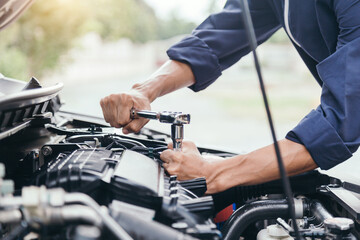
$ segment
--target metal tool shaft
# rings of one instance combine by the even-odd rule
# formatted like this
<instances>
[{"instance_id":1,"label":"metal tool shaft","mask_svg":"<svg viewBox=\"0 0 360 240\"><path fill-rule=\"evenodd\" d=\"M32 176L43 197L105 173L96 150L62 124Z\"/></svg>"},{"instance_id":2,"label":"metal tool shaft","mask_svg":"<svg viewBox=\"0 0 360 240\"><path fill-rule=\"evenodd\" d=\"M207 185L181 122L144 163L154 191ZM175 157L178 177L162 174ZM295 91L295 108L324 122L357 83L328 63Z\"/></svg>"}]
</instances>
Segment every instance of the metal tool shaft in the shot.
<instances>
[{"instance_id":1,"label":"metal tool shaft","mask_svg":"<svg viewBox=\"0 0 360 240\"><path fill-rule=\"evenodd\" d=\"M131 111L131 118L134 119L141 117L149 119L159 119L159 113L151 111L143 110L137 110L133 108Z\"/></svg>"},{"instance_id":2,"label":"metal tool shaft","mask_svg":"<svg viewBox=\"0 0 360 240\"><path fill-rule=\"evenodd\" d=\"M182 143L182 141L184 137L184 128L183 124L189 124L190 122L190 115L188 114L184 114L180 112L166 112L168 111L161 112L157 112L145 110L139 110L132 108L130 114L131 119L136 119L140 117L156 120L156 119L163 123L168 123L172 124L171 127L171 136L173 143L173 149L176 151L181 151Z\"/></svg>"},{"instance_id":3,"label":"metal tool shaft","mask_svg":"<svg viewBox=\"0 0 360 240\"><path fill-rule=\"evenodd\" d=\"M173 144L173 149L176 151L181 151L182 145L182 141L184 137L184 126L182 124L178 125L176 124L172 124L171 127L171 133Z\"/></svg>"}]
</instances>

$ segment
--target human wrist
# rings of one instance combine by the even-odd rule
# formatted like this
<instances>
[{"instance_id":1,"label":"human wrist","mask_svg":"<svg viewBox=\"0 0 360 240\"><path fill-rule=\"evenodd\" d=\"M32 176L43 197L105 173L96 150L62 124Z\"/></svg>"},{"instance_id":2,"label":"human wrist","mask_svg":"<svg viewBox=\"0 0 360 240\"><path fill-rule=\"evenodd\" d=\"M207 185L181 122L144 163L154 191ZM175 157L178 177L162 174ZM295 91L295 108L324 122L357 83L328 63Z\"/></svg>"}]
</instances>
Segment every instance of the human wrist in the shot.
<instances>
[{"instance_id":1,"label":"human wrist","mask_svg":"<svg viewBox=\"0 0 360 240\"><path fill-rule=\"evenodd\" d=\"M132 86L131 91L134 91L146 98L149 102L150 103L154 101L159 95L156 87L152 85L156 85L153 83L154 84L148 83L152 81L153 80L149 80L143 83L137 83Z\"/></svg>"},{"instance_id":2,"label":"human wrist","mask_svg":"<svg viewBox=\"0 0 360 240\"><path fill-rule=\"evenodd\" d=\"M172 60L169 60L154 73L150 77L148 80L142 83L135 84L132 88L132 90L135 90L144 96L148 99L150 103L154 101L157 98L179 89L185 87L189 86L195 83L195 77L192 71L190 66L188 64Z\"/></svg>"},{"instance_id":3,"label":"human wrist","mask_svg":"<svg viewBox=\"0 0 360 240\"><path fill-rule=\"evenodd\" d=\"M207 162L207 163L203 170L207 185L207 194L211 194L216 193L221 191L221 181L220 177L221 173L222 165L220 161L209 161L211 162Z\"/></svg>"},{"instance_id":4,"label":"human wrist","mask_svg":"<svg viewBox=\"0 0 360 240\"><path fill-rule=\"evenodd\" d=\"M237 155L231 158L227 158L221 161L216 161L210 162L207 172L206 180L208 188L207 194L210 194L224 191L232 187L244 184L246 184L247 178L248 178L247 173L242 171L244 163L247 161L248 155Z\"/></svg>"}]
</instances>

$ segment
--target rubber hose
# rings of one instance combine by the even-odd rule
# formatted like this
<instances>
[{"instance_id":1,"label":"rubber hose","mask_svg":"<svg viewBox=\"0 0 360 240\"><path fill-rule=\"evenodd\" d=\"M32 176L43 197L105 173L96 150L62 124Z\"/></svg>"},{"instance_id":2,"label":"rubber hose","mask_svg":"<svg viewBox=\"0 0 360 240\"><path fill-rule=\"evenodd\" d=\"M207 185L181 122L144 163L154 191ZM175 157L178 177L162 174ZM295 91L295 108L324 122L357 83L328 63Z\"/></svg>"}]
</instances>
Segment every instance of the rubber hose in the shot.
<instances>
[{"instance_id":1,"label":"rubber hose","mask_svg":"<svg viewBox=\"0 0 360 240\"><path fill-rule=\"evenodd\" d=\"M265 200L253 202L244 205L235 211L223 226L222 233L224 237L223 240L239 240L244 230L251 224L257 221L266 219L287 218L289 217L289 208L286 199L282 199L280 200Z\"/></svg>"},{"instance_id":2,"label":"rubber hose","mask_svg":"<svg viewBox=\"0 0 360 240\"><path fill-rule=\"evenodd\" d=\"M122 226L124 230L128 232L132 238L137 239L160 240L197 240L194 238L181 232L175 230L167 226L154 221L149 220L145 220L139 216L132 214L125 213L121 212L115 218L118 224Z\"/></svg>"}]
</instances>

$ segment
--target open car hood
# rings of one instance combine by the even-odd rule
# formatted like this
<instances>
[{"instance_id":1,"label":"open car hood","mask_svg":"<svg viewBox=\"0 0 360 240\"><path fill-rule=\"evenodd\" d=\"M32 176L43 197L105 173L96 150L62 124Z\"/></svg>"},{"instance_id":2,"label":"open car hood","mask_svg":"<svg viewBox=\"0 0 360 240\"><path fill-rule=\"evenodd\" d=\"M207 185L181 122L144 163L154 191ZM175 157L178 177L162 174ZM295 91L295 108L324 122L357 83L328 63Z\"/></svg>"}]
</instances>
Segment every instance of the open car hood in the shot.
<instances>
[{"instance_id":1,"label":"open car hood","mask_svg":"<svg viewBox=\"0 0 360 240\"><path fill-rule=\"evenodd\" d=\"M29 83L27 83L17 80L6 78L0 75L0 84L1 88L0 93L0 140L8 137L29 126L32 120L38 115L49 111L54 112L54 102L56 101L56 97L64 85L60 83L47 87L41 87L38 81L34 78L31 79Z\"/></svg>"},{"instance_id":2,"label":"open car hood","mask_svg":"<svg viewBox=\"0 0 360 240\"><path fill-rule=\"evenodd\" d=\"M0 30L4 28L14 21L35 1L33 0L0 0Z\"/></svg>"}]
</instances>

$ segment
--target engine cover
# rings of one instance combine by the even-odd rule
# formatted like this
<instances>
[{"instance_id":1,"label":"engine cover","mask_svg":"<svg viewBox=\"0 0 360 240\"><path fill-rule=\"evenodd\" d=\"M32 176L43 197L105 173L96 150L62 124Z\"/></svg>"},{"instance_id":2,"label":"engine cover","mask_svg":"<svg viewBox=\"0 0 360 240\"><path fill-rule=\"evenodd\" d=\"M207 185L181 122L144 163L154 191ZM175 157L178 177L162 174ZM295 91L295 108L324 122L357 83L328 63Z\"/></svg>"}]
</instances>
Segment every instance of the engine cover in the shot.
<instances>
[{"instance_id":1,"label":"engine cover","mask_svg":"<svg viewBox=\"0 0 360 240\"><path fill-rule=\"evenodd\" d=\"M219 232L211 220L214 209L212 197L200 197L206 192L206 182L203 178L186 181L178 181L175 176L167 176L160 160L129 149L119 148L108 148L100 146L104 141L112 136L97 136L96 139L100 139L100 145L96 147L89 146L89 141L73 143L66 142L57 144L49 144L42 147L40 159L43 164L33 181L36 186L44 185L48 188L60 187L69 192L82 192L90 196L101 205L112 206L112 212L118 212L115 206L120 206L118 201L143 209L149 209L138 211L139 215L148 218L148 210L153 211L153 218L157 221L172 226L179 222L186 223L192 230L192 235L202 238L215 239L219 237ZM128 205L121 204L121 209ZM87 136L87 140L92 138ZM181 230L186 232L186 228Z\"/></svg>"}]
</instances>

